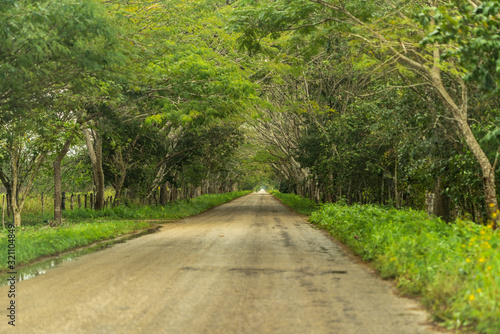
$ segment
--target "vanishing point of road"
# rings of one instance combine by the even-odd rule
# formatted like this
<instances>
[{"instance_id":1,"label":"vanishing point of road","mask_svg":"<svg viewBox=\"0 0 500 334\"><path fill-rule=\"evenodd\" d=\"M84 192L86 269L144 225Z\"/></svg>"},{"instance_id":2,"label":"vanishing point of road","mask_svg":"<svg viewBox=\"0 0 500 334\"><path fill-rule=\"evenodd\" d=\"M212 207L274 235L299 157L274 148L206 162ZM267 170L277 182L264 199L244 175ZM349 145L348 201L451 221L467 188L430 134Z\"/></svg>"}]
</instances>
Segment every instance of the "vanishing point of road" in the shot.
<instances>
[{"instance_id":1,"label":"vanishing point of road","mask_svg":"<svg viewBox=\"0 0 500 334\"><path fill-rule=\"evenodd\" d=\"M93 333L165 333L169 334L224 333L259 333L406 334L426 334L435 333L427 319L427 315L415 301L397 296L391 284L379 279L344 251L342 247L322 231L316 229L269 194L253 193L194 217L164 225L160 231L66 262L42 275L18 283L16 300L17 312L15 329L7 324L7 287L0 288L0 302L4 301L4 314L0 329L0 333Z\"/></svg>"}]
</instances>

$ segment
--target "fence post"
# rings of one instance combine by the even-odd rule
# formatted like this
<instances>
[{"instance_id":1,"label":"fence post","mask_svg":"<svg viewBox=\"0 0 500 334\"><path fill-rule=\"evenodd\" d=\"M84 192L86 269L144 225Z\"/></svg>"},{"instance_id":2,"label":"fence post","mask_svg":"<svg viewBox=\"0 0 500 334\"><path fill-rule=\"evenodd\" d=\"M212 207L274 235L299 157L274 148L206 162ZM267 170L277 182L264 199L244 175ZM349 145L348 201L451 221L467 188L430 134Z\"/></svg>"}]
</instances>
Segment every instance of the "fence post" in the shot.
<instances>
[{"instance_id":1,"label":"fence post","mask_svg":"<svg viewBox=\"0 0 500 334\"><path fill-rule=\"evenodd\" d=\"M61 201L61 211L65 210L65 204L66 196L66 192L62 192Z\"/></svg>"},{"instance_id":2,"label":"fence post","mask_svg":"<svg viewBox=\"0 0 500 334\"><path fill-rule=\"evenodd\" d=\"M73 210L73 200L74 194L72 193L70 197L70 209Z\"/></svg>"},{"instance_id":3,"label":"fence post","mask_svg":"<svg viewBox=\"0 0 500 334\"><path fill-rule=\"evenodd\" d=\"M4 218L5 214L6 195L5 194L2 198L2 224L4 230L5 228L5 222Z\"/></svg>"},{"instance_id":4,"label":"fence post","mask_svg":"<svg viewBox=\"0 0 500 334\"><path fill-rule=\"evenodd\" d=\"M88 203L87 200L87 194L84 195L85 208L86 210L88 206L87 203Z\"/></svg>"},{"instance_id":5,"label":"fence post","mask_svg":"<svg viewBox=\"0 0 500 334\"><path fill-rule=\"evenodd\" d=\"M81 198L79 193L77 196L78 208L81 209Z\"/></svg>"},{"instance_id":6,"label":"fence post","mask_svg":"<svg viewBox=\"0 0 500 334\"><path fill-rule=\"evenodd\" d=\"M93 209L94 209L94 203L93 194L91 191L90 196L90 208Z\"/></svg>"}]
</instances>

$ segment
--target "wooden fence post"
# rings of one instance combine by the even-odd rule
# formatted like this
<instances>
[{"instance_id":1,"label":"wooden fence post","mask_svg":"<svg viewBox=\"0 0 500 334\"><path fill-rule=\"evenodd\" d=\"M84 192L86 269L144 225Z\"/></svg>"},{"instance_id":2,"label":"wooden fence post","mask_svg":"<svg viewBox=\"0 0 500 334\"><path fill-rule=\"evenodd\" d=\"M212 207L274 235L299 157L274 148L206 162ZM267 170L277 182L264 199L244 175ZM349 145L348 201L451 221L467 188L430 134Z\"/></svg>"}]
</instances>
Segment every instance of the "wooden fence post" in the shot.
<instances>
[{"instance_id":1,"label":"wooden fence post","mask_svg":"<svg viewBox=\"0 0 500 334\"><path fill-rule=\"evenodd\" d=\"M5 228L5 222L4 218L5 214L6 195L5 194L2 198L2 224L4 230Z\"/></svg>"},{"instance_id":2,"label":"wooden fence post","mask_svg":"<svg viewBox=\"0 0 500 334\"><path fill-rule=\"evenodd\" d=\"M62 192L61 201L61 209L62 211L65 210L65 204L66 196L66 192Z\"/></svg>"},{"instance_id":3,"label":"wooden fence post","mask_svg":"<svg viewBox=\"0 0 500 334\"><path fill-rule=\"evenodd\" d=\"M87 205L87 194L84 195L85 208L86 210L88 206Z\"/></svg>"},{"instance_id":4,"label":"wooden fence post","mask_svg":"<svg viewBox=\"0 0 500 334\"><path fill-rule=\"evenodd\" d=\"M81 209L81 197L79 193L77 196L78 208Z\"/></svg>"},{"instance_id":5,"label":"wooden fence post","mask_svg":"<svg viewBox=\"0 0 500 334\"><path fill-rule=\"evenodd\" d=\"M70 197L70 209L73 210L73 200L74 194L72 193Z\"/></svg>"}]
</instances>

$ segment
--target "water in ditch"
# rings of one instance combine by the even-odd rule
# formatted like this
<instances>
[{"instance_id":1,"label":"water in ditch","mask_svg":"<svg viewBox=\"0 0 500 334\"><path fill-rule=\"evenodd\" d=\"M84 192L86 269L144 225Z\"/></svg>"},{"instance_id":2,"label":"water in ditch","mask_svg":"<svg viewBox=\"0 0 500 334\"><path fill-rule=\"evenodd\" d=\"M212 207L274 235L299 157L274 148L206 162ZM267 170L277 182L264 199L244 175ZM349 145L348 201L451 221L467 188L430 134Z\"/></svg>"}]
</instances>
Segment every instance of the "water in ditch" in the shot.
<instances>
[{"instance_id":1,"label":"water in ditch","mask_svg":"<svg viewBox=\"0 0 500 334\"><path fill-rule=\"evenodd\" d=\"M126 241L157 232L162 226L157 226L129 236L128 236L115 240L106 241L98 244L74 251L66 252L54 258L55 257L45 260L39 261L33 264L16 268L15 273L16 281L24 281L46 273L49 270L66 261L71 261L83 255L109 248L116 244L126 242ZM9 284L8 279L14 275L7 272L0 274L0 287Z\"/></svg>"}]
</instances>

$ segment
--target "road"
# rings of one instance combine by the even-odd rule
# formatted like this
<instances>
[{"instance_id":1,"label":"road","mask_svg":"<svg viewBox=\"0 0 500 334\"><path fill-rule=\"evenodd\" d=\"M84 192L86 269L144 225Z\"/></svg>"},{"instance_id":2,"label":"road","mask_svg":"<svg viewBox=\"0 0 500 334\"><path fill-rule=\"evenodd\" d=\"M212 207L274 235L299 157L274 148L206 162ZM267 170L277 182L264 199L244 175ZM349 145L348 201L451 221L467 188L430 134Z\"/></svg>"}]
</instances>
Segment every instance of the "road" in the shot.
<instances>
[{"instance_id":1,"label":"road","mask_svg":"<svg viewBox=\"0 0 500 334\"><path fill-rule=\"evenodd\" d=\"M7 287L0 288L0 302L5 314L1 318L0 329L1 333L158 333L277 333L392 334L435 333L427 321L427 315L415 301L396 296L390 283L378 279L364 266L344 252L343 248L322 231L315 229L301 216L295 214L269 194L254 193L235 200L198 216L167 224L159 231L62 264L43 275L18 283L16 301L16 328L7 325Z\"/></svg>"}]
</instances>

